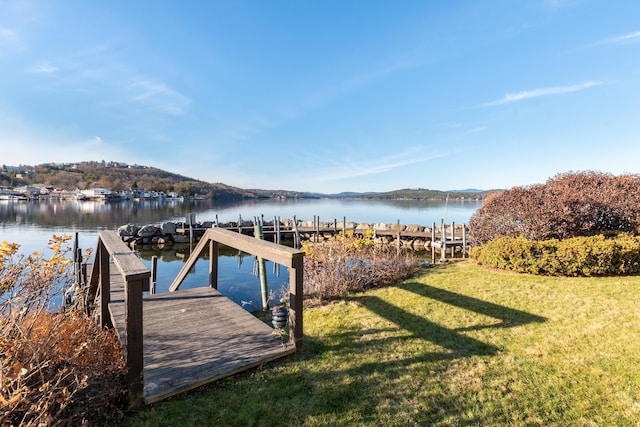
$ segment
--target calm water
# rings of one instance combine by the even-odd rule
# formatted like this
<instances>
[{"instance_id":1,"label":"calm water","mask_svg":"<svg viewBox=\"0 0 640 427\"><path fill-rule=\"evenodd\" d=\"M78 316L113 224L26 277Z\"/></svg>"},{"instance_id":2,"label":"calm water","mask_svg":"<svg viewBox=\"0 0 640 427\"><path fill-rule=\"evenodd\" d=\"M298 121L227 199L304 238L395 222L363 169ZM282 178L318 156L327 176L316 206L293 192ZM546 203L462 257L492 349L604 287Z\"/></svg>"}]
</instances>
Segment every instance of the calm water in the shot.
<instances>
[{"instance_id":1,"label":"calm water","mask_svg":"<svg viewBox=\"0 0 640 427\"><path fill-rule=\"evenodd\" d=\"M196 213L196 221L237 221L239 216L246 220L263 215L266 221L276 216L282 219L293 218L312 221L315 214L323 221L342 220L343 216L349 221L371 223L393 223L429 225L433 222L439 223L443 217L446 222L467 223L474 212L481 206L481 202L376 201L319 199L315 200L278 200L247 201L221 204L208 201L173 202L169 201L123 201L119 202L63 201L15 202L0 201L0 240L21 244L21 252L45 251L47 243L52 234L78 233L80 247L95 249L98 231L113 229L130 222L140 225L165 221L183 221L188 213ZM253 275L255 258L233 251L221 253L219 264L219 290L249 310L257 308L260 302L259 279ZM150 268L152 255L158 256L158 292L166 291L188 257L191 248L182 246L164 250L144 250L140 252L141 259ZM182 289L207 284L208 261L201 260L183 283ZM277 266L267 262L269 288L275 292L288 283L288 273L286 267L279 271Z\"/></svg>"}]
</instances>

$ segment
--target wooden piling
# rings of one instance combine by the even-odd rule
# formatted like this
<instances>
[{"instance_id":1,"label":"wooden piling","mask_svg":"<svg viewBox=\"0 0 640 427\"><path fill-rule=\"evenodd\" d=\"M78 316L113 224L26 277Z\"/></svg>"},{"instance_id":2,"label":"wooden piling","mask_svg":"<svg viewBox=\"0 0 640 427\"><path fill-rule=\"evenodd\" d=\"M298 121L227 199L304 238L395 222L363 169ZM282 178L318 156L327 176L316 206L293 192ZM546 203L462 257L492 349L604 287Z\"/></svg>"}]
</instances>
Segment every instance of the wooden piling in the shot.
<instances>
[{"instance_id":1,"label":"wooden piling","mask_svg":"<svg viewBox=\"0 0 640 427\"><path fill-rule=\"evenodd\" d=\"M435 264L435 241L436 243L435 234L435 222L433 222L431 228L431 243L430 248L432 256L432 263Z\"/></svg>"},{"instance_id":2,"label":"wooden piling","mask_svg":"<svg viewBox=\"0 0 640 427\"><path fill-rule=\"evenodd\" d=\"M262 303L263 310L268 310L268 290L266 270L265 260L261 257L257 257L258 269L259 274L261 291ZM262 224L258 218L256 217L254 227L254 234L257 239L263 240Z\"/></svg>"},{"instance_id":3,"label":"wooden piling","mask_svg":"<svg viewBox=\"0 0 640 427\"><path fill-rule=\"evenodd\" d=\"M151 276L150 293L152 295L156 293L157 270L157 256L153 255L155 256L152 256Z\"/></svg>"},{"instance_id":4,"label":"wooden piling","mask_svg":"<svg viewBox=\"0 0 640 427\"><path fill-rule=\"evenodd\" d=\"M442 238L441 245L441 261L445 261L446 259L446 231L445 227L444 218L441 222L441 240Z\"/></svg>"}]
</instances>

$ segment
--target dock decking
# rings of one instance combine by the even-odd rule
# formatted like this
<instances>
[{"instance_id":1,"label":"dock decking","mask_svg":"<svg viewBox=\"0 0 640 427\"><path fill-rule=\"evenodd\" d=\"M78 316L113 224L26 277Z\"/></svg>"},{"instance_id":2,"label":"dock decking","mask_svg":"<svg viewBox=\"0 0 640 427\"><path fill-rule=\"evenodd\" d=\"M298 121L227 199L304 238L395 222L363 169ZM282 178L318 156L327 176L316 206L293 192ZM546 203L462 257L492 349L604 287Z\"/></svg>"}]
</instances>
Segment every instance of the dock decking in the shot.
<instances>
[{"instance_id":1,"label":"dock decking","mask_svg":"<svg viewBox=\"0 0 640 427\"><path fill-rule=\"evenodd\" d=\"M303 260L304 252L224 230L209 229L194 251L167 293L145 294L150 288L150 272L113 230L100 232L87 292L87 313L94 313L102 326L111 326L115 328L125 351L126 377L130 406L134 407L159 401L216 380L294 353L302 346L302 318ZM290 269L289 306L289 334L284 336L217 291L217 257L219 244L226 244L284 265ZM210 268L209 283L194 289L178 290L180 284L199 255L207 246L210 251Z\"/></svg>"},{"instance_id":2,"label":"dock decking","mask_svg":"<svg viewBox=\"0 0 640 427\"><path fill-rule=\"evenodd\" d=\"M295 352L293 344L283 342L282 337L269 326L213 288L202 287L172 292L143 296L143 331L144 353L143 363L144 399L147 404L153 403L197 387L291 354ZM111 276L111 301L109 308L113 324L124 346L125 341L124 284L120 275L113 268Z\"/></svg>"}]
</instances>

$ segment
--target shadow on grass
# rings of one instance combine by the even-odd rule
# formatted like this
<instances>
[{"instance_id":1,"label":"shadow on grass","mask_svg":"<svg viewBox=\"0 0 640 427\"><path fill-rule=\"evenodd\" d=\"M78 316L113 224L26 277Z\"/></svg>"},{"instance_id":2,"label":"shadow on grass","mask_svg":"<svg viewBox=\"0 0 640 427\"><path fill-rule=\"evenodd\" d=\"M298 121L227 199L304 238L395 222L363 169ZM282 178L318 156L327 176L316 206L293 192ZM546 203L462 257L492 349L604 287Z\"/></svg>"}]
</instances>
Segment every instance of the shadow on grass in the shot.
<instances>
[{"instance_id":1,"label":"shadow on grass","mask_svg":"<svg viewBox=\"0 0 640 427\"><path fill-rule=\"evenodd\" d=\"M410 337L422 339L449 350L442 353L443 358L472 356L473 355L494 355L499 349L492 345L462 334L458 331L444 327L423 317L406 311L376 296L364 295L353 299L372 312L395 324L400 328L407 331Z\"/></svg>"},{"instance_id":2,"label":"shadow on grass","mask_svg":"<svg viewBox=\"0 0 640 427\"><path fill-rule=\"evenodd\" d=\"M408 282L397 287L409 291L417 295L435 300L483 315L499 319L502 323L487 325L481 325L455 330L459 331L489 328L513 327L531 323L541 323L548 320L544 317L519 310L482 300L462 294L446 290L421 283L412 282Z\"/></svg>"},{"instance_id":3,"label":"shadow on grass","mask_svg":"<svg viewBox=\"0 0 640 427\"><path fill-rule=\"evenodd\" d=\"M334 424L343 419L342 424L377 424L397 410L400 417L395 424L430 425L459 413L458 396L447 392L448 377L444 374L455 360L475 356L492 357L500 351L499 347L466 335L465 331L489 328L505 328L546 321L544 317L417 282L405 282L397 287L415 295L417 305L432 300L499 320L500 322L456 329L443 326L422 315L412 313L377 296L367 294L354 296L350 299L391 323L383 326L359 329L357 321L343 329L321 337L305 336L303 352L275 364L276 368L264 377L259 373L249 372L214 385L215 399L208 394L193 400L180 400L178 406L186 419L231 425L264 425L266 419L269 425ZM419 408L410 409L410 399L420 399ZM154 422L172 419L166 415L155 418ZM391 407L385 407L390 402L397 402ZM280 368L288 365L294 368Z\"/></svg>"}]
</instances>

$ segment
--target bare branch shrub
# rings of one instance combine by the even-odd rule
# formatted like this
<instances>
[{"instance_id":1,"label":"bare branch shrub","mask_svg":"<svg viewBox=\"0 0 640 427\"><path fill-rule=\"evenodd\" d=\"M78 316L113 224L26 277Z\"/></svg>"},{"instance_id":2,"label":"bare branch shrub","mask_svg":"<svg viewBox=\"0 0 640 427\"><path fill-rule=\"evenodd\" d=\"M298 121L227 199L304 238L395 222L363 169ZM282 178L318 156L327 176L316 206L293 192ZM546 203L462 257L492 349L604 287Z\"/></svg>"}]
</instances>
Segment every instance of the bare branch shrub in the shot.
<instances>
[{"instance_id":1,"label":"bare branch shrub","mask_svg":"<svg viewBox=\"0 0 640 427\"><path fill-rule=\"evenodd\" d=\"M69 286L71 278L69 236L54 236L48 245L52 255L48 259L38 252L27 256L18 254L19 245L3 242L0 246L0 425L76 425L89 422L103 424L105 416L112 416L120 411L118 402L123 402L123 384L124 358L118 339L112 331L103 330L84 314L83 310L71 308L65 311L60 309L64 289Z\"/></svg>"},{"instance_id":2,"label":"bare branch shrub","mask_svg":"<svg viewBox=\"0 0 640 427\"><path fill-rule=\"evenodd\" d=\"M346 236L339 236L334 239L318 244L311 245L307 243L305 247L306 254L304 268L304 292L305 298L313 303L321 303L348 295L350 293L363 291L372 288L390 285L410 276L415 272L419 264L418 260L411 252L403 251L398 253L396 248L389 245L374 244L372 240L367 238L355 238L351 232Z\"/></svg>"}]
</instances>

